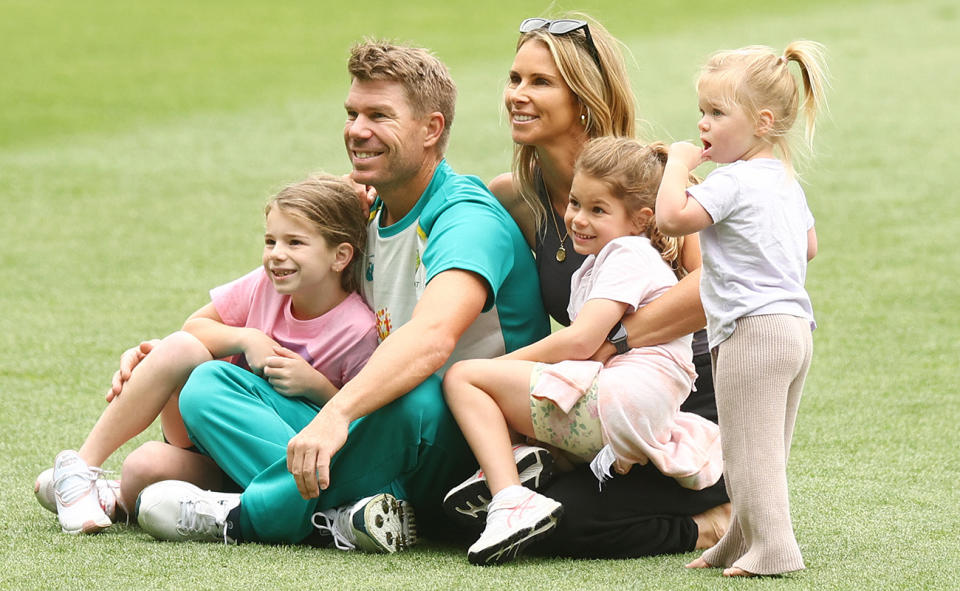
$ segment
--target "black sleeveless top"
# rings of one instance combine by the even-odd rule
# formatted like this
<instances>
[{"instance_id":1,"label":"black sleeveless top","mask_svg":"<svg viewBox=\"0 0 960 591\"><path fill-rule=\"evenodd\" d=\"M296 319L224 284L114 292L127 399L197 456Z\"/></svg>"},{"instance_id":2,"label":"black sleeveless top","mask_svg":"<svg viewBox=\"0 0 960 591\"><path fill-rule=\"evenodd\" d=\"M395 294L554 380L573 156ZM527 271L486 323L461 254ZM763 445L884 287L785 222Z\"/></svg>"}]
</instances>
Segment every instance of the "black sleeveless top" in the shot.
<instances>
[{"instance_id":1,"label":"black sleeveless top","mask_svg":"<svg viewBox=\"0 0 960 591\"><path fill-rule=\"evenodd\" d=\"M538 172L535 180L536 194L547 212L536 232L534 249L542 299L545 310L555 321L564 326L569 326L570 320L567 311L570 296L572 275L582 264L587 257L574 251L572 240L567 236L563 216L558 214L550 201L541 177ZM557 261L556 254L561 244L560 237L564 237L563 244L566 254L565 260L561 262Z\"/></svg>"}]
</instances>

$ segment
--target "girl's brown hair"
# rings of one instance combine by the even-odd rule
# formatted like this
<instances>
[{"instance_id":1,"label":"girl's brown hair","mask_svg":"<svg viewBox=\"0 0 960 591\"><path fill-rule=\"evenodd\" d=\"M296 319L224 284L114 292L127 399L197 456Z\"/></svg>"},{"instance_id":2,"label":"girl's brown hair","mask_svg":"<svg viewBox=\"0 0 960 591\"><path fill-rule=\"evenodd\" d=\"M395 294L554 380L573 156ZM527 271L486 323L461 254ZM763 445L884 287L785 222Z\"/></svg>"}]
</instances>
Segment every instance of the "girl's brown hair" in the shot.
<instances>
[{"instance_id":1,"label":"girl's brown hair","mask_svg":"<svg viewBox=\"0 0 960 591\"><path fill-rule=\"evenodd\" d=\"M668 148L663 142L656 142L646 145L634 139L608 136L590 140L583 149L575 164L575 174L586 174L610 186L612 194L622 199L629 212L637 212L643 208L655 209L657 194L667 159ZM667 237L660 232L656 224L655 215L651 217L643 231L678 278L682 278L686 273L681 264L683 237ZM697 183L697 178L690 176L691 184Z\"/></svg>"},{"instance_id":2,"label":"girl's brown hair","mask_svg":"<svg viewBox=\"0 0 960 591\"><path fill-rule=\"evenodd\" d=\"M311 224L332 248L344 242L353 247L353 256L341 273L341 285L347 293L359 290L361 283L361 273L367 236L366 219L363 213L356 193L352 185L342 178L319 172L303 181L286 186L272 198L265 208L265 216L275 208L284 213L298 217Z\"/></svg>"}]
</instances>

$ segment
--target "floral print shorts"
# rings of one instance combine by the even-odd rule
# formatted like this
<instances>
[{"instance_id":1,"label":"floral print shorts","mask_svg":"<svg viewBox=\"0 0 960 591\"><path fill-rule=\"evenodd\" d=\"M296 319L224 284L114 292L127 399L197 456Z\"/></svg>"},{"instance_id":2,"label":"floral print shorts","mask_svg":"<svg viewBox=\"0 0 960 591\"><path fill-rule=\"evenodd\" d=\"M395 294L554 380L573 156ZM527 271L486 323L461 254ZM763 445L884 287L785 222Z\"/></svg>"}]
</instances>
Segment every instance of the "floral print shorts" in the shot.
<instances>
[{"instance_id":1,"label":"floral print shorts","mask_svg":"<svg viewBox=\"0 0 960 591\"><path fill-rule=\"evenodd\" d=\"M536 386L543 372L544 364L538 362L531 373L530 386L530 411L536 439L567 451L586 461L591 461L603 446L601 426L597 406L599 373L585 393L566 414L548 398L536 397L532 395L536 390Z\"/></svg>"}]
</instances>

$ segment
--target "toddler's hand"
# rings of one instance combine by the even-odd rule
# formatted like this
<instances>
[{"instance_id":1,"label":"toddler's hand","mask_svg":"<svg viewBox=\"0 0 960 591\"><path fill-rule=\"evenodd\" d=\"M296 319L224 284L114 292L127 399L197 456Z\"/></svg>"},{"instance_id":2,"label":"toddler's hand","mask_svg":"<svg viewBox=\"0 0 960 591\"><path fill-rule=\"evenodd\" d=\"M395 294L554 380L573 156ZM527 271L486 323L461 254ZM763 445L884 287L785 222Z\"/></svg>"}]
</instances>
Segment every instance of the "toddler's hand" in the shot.
<instances>
[{"instance_id":1,"label":"toddler's hand","mask_svg":"<svg viewBox=\"0 0 960 591\"><path fill-rule=\"evenodd\" d=\"M707 160L707 151L700 148L689 142L676 142L670 145L668 153L668 158L682 163L691 171Z\"/></svg>"}]
</instances>

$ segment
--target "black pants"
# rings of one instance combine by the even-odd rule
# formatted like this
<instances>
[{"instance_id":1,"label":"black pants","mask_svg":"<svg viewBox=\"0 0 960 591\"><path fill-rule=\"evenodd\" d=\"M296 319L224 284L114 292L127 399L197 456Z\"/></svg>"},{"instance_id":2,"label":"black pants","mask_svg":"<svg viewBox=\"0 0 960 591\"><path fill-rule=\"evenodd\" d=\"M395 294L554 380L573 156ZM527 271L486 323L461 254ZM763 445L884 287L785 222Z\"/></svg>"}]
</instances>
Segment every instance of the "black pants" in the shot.
<instances>
[{"instance_id":1,"label":"black pants","mask_svg":"<svg viewBox=\"0 0 960 591\"><path fill-rule=\"evenodd\" d=\"M587 558L627 558L693 551L698 534L697 527L691 516L729 501L722 480L705 490L695 491L681 487L674 479L663 475L651 462L644 466L635 465L628 474L615 476L604 483L601 491L597 480L586 463L572 472L559 474L540 492L562 503L565 511L555 533L529 547L527 551L533 554ZM681 408L685 411L698 414L715 422L717 417L709 355L701 355L694 359L698 374L697 387Z\"/></svg>"}]
</instances>

